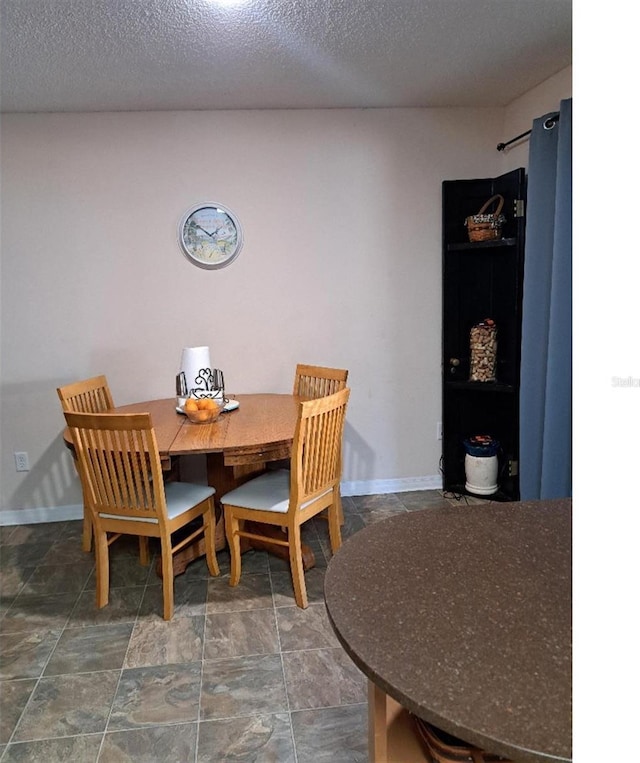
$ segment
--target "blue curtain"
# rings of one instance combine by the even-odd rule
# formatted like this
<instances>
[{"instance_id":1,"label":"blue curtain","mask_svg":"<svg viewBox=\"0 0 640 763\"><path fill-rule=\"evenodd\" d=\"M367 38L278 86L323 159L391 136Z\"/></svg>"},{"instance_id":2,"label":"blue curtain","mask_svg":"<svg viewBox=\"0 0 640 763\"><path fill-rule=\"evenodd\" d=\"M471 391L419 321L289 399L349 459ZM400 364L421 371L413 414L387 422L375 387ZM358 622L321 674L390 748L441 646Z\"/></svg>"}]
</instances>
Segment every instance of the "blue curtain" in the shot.
<instances>
[{"instance_id":1,"label":"blue curtain","mask_svg":"<svg viewBox=\"0 0 640 763\"><path fill-rule=\"evenodd\" d=\"M528 178L524 276L520 405L520 491L522 500L547 499L571 496L572 486L571 477L572 367L571 305L572 297L571 268L572 246L572 100L568 99L560 103L559 121L549 130L549 114L534 121L530 138Z\"/></svg>"}]
</instances>

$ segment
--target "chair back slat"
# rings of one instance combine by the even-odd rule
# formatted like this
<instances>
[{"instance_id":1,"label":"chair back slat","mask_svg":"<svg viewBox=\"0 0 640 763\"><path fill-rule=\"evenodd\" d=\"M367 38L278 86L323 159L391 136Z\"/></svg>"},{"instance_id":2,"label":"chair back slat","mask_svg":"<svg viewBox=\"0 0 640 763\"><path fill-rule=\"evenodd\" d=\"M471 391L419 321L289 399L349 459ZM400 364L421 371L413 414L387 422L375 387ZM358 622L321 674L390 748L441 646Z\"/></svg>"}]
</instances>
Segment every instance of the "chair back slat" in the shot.
<instances>
[{"instance_id":1,"label":"chair back slat","mask_svg":"<svg viewBox=\"0 0 640 763\"><path fill-rule=\"evenodd\" d=\"M338 489L341 476L341 452L346 410L350 392L348 388L328 396L300 403L300 411L293 443L291 462L291 508L295 510L308 501L333 488Z\"/></svg>"},{"instance_id":2,"label":"chair back slat","mask_svg":"<svg viewBox=\"0 0 640 763\"><path fill-rule=\"evenodd\" d=\"M293 394L309 398L325 397L345 388L347 382L348 370L301 364L297 364L294 383Z\"/></svg>"},{"instance_id":3,"label":"chair back slat","mask_svg":"<svg viewBox=\"0 0 640 763\"><path fill-rule=\"evenodd\" d=\"M64 411L95 413L103 412L114 408L114 402L105 376L102 375L70 384L56 389Z\"/></svg>"},{"instance_id":4,"label":"chair back slat","mask_svg":"<svg viewBox=\"0 0 640 763\"><path fill-rule=\"evenodd\" d=\"M57 388L57 391L63 411L95 413L107 411L114 408L114 403L105 375L100 375ZM86 497L83 475L79 472L83 491L83 539L82 544L83 550L87 552L91 550L93 535L93 526L91 514ZM77 470L78 462L74 460Z\"/></svg>"},{"instance_id":5,"label":"chair back slat","mask_svg":"<svg viewBox=\"0 0 640 763\"><path fill-rule=\"evenodd\" d=\"M98 514L112 514L132 518L158 519L161 523L166 520L166 503L159 454L150 414L125 414L65 412L65 417L72 436L91 509Z\"/></svg>"}]
</instances>

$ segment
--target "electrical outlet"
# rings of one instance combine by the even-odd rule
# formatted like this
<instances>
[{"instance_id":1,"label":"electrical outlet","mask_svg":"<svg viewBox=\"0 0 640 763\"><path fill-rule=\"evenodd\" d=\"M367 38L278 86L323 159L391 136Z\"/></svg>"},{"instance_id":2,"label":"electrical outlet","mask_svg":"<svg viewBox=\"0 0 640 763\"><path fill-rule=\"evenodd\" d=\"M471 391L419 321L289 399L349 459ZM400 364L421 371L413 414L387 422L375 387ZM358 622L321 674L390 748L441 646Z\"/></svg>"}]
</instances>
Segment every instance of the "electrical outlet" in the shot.
<instances>
[{"instance_id":1,"label":"electrical outlet","mask_svg":"<svg viewBox=\"0 0 640 763\"><path fill-rule=\"evenodd\" d=\"M25 472L30 470L28 452L14 452L15 466L17 472Z\"/></svg>"},{"instance_id":2,"label":"electrical outlet","mask_svg":"<svg viewBox=\"0 0 640 763\"><path fill-rule=\"evenodd\" d=\"M438 440L442 440L443 436L442 422L440 420L438 423L437 421L436 434L436 439Z\"/></svg>"},{"instance_id":3,"label":"electrical outlet","mask_svg":"<svg viewBox=\"0 0 640 763\"><path fill-rule=\"evenodd\" d=\"M509 460L508 464L509 468L509 476L517 476L518 474L518 461L516 460Z\"/></svg>"}]
</instances>

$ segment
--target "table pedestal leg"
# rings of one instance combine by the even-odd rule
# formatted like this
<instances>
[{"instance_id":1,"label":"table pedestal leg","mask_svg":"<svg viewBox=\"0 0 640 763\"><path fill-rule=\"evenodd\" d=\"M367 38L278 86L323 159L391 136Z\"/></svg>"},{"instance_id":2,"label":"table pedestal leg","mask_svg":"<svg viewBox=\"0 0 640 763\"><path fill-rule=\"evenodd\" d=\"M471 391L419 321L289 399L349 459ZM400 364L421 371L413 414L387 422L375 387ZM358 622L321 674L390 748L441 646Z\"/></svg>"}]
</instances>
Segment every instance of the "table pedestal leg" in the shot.
<instances>
[{"instance_id":1,"label":"table pedestal leg","mask_svg":"<svg viewBox=\"0 0 640 763\"><path fill-rule=\"evenodd\" d=\"M387 759L387 695L372 682L368 681L368 739L369 763L386 763Z\"/></svg>"},{"instance_id":2,"label":"table pedestal leg","mask_svg":"<svg viewBox=\"0 0 640 763\"><path fill-rule=\"evenodd\" d=\"M424 749L415 730L414 722L410 713L370 680L368 686L368 733L369 763L426 763L432 759Z\"/></svg>"}]
</instances>

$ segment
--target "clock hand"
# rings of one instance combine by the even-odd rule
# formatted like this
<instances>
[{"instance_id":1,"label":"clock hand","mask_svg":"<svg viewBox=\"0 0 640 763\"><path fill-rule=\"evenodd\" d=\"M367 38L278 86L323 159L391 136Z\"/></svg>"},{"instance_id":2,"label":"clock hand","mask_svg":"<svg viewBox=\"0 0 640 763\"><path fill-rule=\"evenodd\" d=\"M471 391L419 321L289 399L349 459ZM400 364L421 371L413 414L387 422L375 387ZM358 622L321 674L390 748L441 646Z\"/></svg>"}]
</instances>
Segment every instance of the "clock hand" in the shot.
<instances>
[{"instance_id":1,"label":"clock hand","mask_svg":"<svg viewBox=\"0 0 640 763\"><path fill-rule=\"evenodd\" d=\"M220 228L218 228L210 234L208 231L198 224L195 224L195 227L199 229L207 235L207 236L212 237L217 234L218 230L220 230Z\"/></svg>"},{"instance_id":2,"label":"clock hand","mask_svg":"<svg viewBox=\"0 0 640 763\"><path fill-rule=\"evenodd\" d=\"M200 226L198 224L197 228L198 227L204 232L211 238L216 237L217 240L217 235L219 231L220 231L222 226L218 227L214 231L210 233L206 230Z\"/></svg>"}]
</instances>

